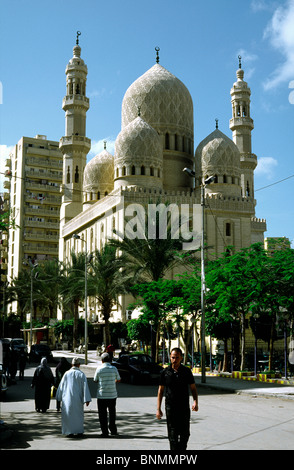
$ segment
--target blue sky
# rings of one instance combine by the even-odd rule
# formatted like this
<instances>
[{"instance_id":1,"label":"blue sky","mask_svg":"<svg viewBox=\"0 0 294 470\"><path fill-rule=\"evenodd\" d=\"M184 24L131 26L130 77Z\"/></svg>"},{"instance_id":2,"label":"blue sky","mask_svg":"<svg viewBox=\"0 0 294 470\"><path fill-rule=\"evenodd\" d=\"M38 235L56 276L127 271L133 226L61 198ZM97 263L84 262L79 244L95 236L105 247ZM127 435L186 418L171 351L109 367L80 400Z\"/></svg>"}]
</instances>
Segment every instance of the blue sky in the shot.
<instances>
[{"instance_id":1,"label":"blue sky","mask_svg":"<svg viewBox=\"0 0 294 470\"><path fill-rule=\"evenodd\" d=\"M294 0L247 0L239 3L234 0L150 0L146 1L138 0L49 0L0 0L1 13L0 24L0 172L4 172L4 161L11 147L23 136L47 135L48 139L59 140L65 129L64 113L61 107L65 91L65 68L72 55L77 30L81 31L80 41L82 56L88 67L87 95L90 99L90 109L87 114L87 136L93 141L89 159L102 150L104 140L108 140L108 150L113 152L115 140L121 128L121 105L124 94L133 81L154 65L156 54L154 48L160 46L160 63L182 81L190 91L194 103L195 147L215 128L215 118L219 119L219 129L230 137L229 121L231 114L230 89L235 81L239 53L242 57L242 66L252 93L251 113L255 126L252 135L252 149L259 159L255 176L256 216L267 220L267 236L284 236L294 241L294 215L293 202L294 166ZM0 192L3 179L0 173Z\"/></svg>"}]
</instances>

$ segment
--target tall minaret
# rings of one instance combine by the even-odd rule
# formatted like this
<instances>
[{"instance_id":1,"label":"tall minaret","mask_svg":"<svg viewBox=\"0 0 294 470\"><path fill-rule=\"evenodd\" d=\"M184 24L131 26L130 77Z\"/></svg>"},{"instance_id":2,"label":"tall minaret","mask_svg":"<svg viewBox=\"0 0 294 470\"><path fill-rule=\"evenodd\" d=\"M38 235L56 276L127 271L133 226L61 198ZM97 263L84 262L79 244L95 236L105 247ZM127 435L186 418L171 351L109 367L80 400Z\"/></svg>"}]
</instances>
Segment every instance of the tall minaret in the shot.
<instances>
[{"instance_id":1,"label":"tall minaret","mask_svg":"<svg viewBox=\"0 0 294 470\"><path fill-rule=\"evenodd\" d=\"M77 35L76 44L73 49L73 57L69 62L66 68L66 96L64 97L62 107L65 112L65 136L61 138L59 146L63 156L63 171L62 202L60 214L60 229L66 222L82 212L83 196L83 175L86 162L86 157L91 147L91 141L86 136L86 113L89 108L89 98L86 97L86 91L87 67L80 56L81 52L81 48L79 45L79 37L81 33L78 30Z\"/></svg>"},{"instance_id":2,"label":"tall minaret","mask_svg":"<svg viewBox=\"0 0 294 470\"><path fill-rule=\"evenodd\" d=\"M233 140L240 152L241 156L240 160L241 176L241 181L242 195L247 197L254 198L254 170L257 165L257 159L256 155L252 153L251 138L251 132L255 126L250 116L250 99L251 91L247 83L243 80L244 76L244 72L241 65L241 56L239 56L239 67L236 73L237 75L237 80L234 84L231 90L232 118L230 121L230 128L233 134Z\"/></svg>"}]
</instances>

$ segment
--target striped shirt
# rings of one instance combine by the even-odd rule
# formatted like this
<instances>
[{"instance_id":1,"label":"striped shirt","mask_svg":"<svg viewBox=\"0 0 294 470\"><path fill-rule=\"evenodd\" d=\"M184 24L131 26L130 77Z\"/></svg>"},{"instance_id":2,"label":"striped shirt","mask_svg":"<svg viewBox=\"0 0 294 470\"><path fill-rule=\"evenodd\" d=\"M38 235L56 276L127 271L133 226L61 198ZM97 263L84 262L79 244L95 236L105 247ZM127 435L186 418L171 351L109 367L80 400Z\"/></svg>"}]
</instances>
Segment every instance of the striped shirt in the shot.
<instances>
[{"instance_id":1,"label":"striped shirt","mask_svg":"<svg viewBox=\"0 0 294 470\"><path fill-rule=\"evenodd\" d=\"M97 398L102 399L112 399L117 398L116 380L120 381L120 376L116 367L112 366L110 363L106 362L99 367L97 369L94 376L94 381L98 383L97 394Z\"/></svg>"}]
</instances>

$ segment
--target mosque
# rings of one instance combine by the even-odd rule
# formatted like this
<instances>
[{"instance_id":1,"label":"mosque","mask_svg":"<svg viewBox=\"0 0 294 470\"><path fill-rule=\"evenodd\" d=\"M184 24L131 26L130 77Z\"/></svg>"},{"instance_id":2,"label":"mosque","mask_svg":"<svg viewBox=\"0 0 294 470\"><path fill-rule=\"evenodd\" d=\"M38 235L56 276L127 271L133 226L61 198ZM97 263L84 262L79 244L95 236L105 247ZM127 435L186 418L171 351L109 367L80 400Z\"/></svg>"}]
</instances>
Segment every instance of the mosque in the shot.
<instances>
[{"instance_id":1,"label":"mosque","mask_svg":"<svg viewBox=\"0 0 294 470\"><path fill-rule=\"evenodd\" d=\"M151 202L189 206L191 214L194 208L200 208L201 189L207 177L213 177L212 183L205 185L205 228L206 242L210 249L210 256L220 256L228 246L234 246L237 251L256 242L264 242L265 220L255 217L254 172L257 165L257 156L252 152L251 135L254 125L250 112L250 89L245 80L240 57L236 80L231 89L232 118L229 123L232 139L216 128L194 149L194 124L193 101L189 91L181 81L159 63L159 48L156 48L156 61L154 65L130 85L123 97L121 115L121 130L116 139L114 155L109 152L105 143L104 150L87 163L86 159L92 143L86 136L86 114L89 108L89 99L86 95L87 66L81 56L78 34L73 54L66 68L66 93L62 106L65 113L65 135L60 140L59 147L63 156L62 200L60 214L59 260L69 259L71 250L91 252L100 248L107 239L113 237L113 230L124 233L125 210L133 205L145 207ZM129 298L124 298L113 317L125 321ZM99 308L90 301L90 321L99 321ZM201 220L197 211L196 225L200 231ZM170 272L171 278L177 273Z\"/></svg>"}]
</instances>

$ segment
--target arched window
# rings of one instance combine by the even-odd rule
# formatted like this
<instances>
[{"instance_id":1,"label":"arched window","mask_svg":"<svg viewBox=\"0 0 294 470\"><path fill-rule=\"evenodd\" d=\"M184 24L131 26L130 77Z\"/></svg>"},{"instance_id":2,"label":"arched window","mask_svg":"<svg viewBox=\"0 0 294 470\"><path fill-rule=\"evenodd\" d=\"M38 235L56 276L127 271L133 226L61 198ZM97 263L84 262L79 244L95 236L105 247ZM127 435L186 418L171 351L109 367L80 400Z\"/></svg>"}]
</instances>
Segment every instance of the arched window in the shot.
<instances>
[{"instance_id":1,"label":"arched window","mask_svg":"<svg viewBox=\"0 0 294 470\"><path fill-rule=\"evenodd\" d=\"M223 175L223 183L227 183L227 176L225 175Z\"/></svg>"},{"instance_id":2,"label":"arched window","mask_svg":"<svg viewBox=\"0 0 294 470\"><path fill-rule=\"evenodd\" d=\"M145 175L145 167L143 164L141 167L141 175Z\"/></svg>"},{"instance_id":3,"label":"arched window","mask_svg":"<svg viewBox=\"0 0 294 470\"><path fill-rule=\"evenodd\" d=\"M68 166L67 176L66 181L68 185L70 182L70 167Z\"/></svg>"},{"instance_id":4,"label":"arched window","mask_svg":"<svg viewBox=\"0 0 294 470\"><path fill-rule=\"evenodd\" d=\"M169 135L167 132L165 135L165 149L169 149L170 148Z\"/></svg>"},{"instance_id":5,"label":"arched window","mask_svg":"<svg viewBox=\"0 0 294 470\"><path fill-rule=\"evenodd\" d=\"M131 169L131 174L134 175L135 175L135 166L133 165Z\"/></svg>"},{"instance_id":6,"label":"arched window","mask_svg":"<svg viewBox=\"0 0 294 470\"><path fill-rule=\"evenodd\" d=\"M123 166L122 171L123 176L127 175L126 174L126 168L127 167Z\"/></svg>"},{"instance_id":7,"label":"arched window","mask_svg":"<svg viewBox=\"0 0 294 470\"><path fill-rule=\"evenodd\" d=\"M246 192L246 196L250 196L250 190L249 183L247 180Z\"/></svg>"},{"instance_id":8,"label":"arched window","mask_svg":"<svg viewBox=\"0 0 294 470\"><path fill-rule=\"evenodd\" d=\"M76 166L75 177L75 183L79 183L79 173L78 166Z\"/></svg>"},{"instance_id":9,"label":"arched window","mask_svg":"<svg viewBox=\"0 0 294 470\"><path fill-rule=\"evenodd\" d=\"M179 135L175 134L175 149L176 151L179 150L178 147L178 136Z\"/></svg>"},{"instance_id":10,"label":"arched window","mask_svg":"<svg viewBox=\"0 0 294 470\"><path fill-rule=\"evenodd\" d=\"M227 222L225 225L225 230L226 236L231 236L231 223Z\"/></svg>"},{"instance_id":11,"label":"arched window","mask_svg":"<svg viewBox=\"0 0 294 470\"><path fill-rule=\"evenodd\" d=\"M150 170L150 176L154 176L154 169L151 165Z\"/></svg>"}]
</instances>

